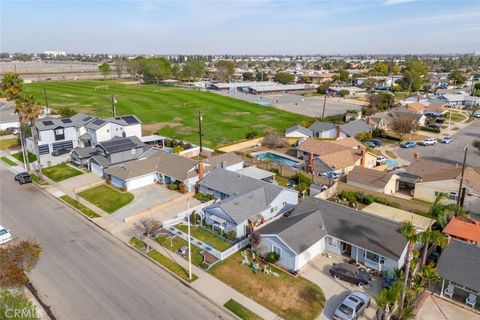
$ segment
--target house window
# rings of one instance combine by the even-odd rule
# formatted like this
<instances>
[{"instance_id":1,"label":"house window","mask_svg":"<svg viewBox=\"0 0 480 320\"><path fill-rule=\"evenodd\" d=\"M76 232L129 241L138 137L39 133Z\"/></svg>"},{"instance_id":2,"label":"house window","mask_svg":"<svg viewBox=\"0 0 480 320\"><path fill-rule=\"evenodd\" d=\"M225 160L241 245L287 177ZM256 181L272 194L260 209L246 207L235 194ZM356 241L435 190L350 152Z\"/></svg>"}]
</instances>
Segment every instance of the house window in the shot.
<instances>
[{"instance_id":1,"label":"house window","mask_svg":"<svg viewBox=\"0 0 480 320\"><path fill-rule=\"evenodd\" d=\"M131 152L132 155L136 154L136 149L132 149Z\"/></svg>"},{"instance_id":2,"label":"house window","mask_svg":"<svg viewBox=\"0 0 480 320\"><path fill-rule=\"evenodd\" d=\"M56 141L63 140L65 139L64 130L63 128L58 128L54 130L55 139Z\"/></svg>"},{"instance_id":3,"label":"house window","mask_svg":"<svg viewBox=\"0 0 480 320\"><path fill-rule=\"evenodd\" d=\"M450 192L449 195L449 199L452 200L457 200L457 193L455 192Z\"/></svg>"},{"instance_id":4,"label":"house window","mask_svg":"<svg viewBox=\"0 0 480 320\"><path fill-rule=\"evenodd\" d=\"M282 256L281 251L282 253L282 249L280 247L273 245L272 246L272 252L274 252L280 256L280 257Z\"/></svg>"},{"instance_id":5,"label":"house window","mask_svg":"<svg viewBox=\"0 0 480 320\"><path fill-rule=\"evenodd\" d=\"M106 132L109 133L109 129L107 129Z\"/></svg>"},{"instance_id":6,"label":"house window","mask_svg":"<svg viewBox=\"0 0 480 320\"><path fill-rule=\"evenodd\" d=\"M367 251L365 253L365 258L375 263L384 264L385 262L385 258L374 253Z\"/></svg>"},{"instance_id":7,"label":"house window","mask_svg":"<svg viewBox=\"0 0 480 320\"><path fill-rule=\"evenodd\" d=\"M336 247L336 241L334 240L335 239L329 236L327 236L327 243L329 246Z\"/></svg>"}]
</instances>

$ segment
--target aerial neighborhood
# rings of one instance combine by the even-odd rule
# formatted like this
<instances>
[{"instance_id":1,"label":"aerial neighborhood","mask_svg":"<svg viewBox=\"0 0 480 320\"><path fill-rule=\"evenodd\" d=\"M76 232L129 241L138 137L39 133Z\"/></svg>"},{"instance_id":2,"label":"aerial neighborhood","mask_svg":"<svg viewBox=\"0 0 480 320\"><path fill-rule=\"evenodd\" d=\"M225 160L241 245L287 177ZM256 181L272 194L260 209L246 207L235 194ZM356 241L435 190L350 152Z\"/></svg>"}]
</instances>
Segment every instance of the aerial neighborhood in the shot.
<instances>
[{"instance_id":1,"label":"aerial neighborhood","mask_svg":"<svg viewBox=\"0 0 480 320\"><path fill-rule=\"evenodd\" d=\"M480 54L458 47L435 51L439 44L422 54L418 42L395 51L410 54L143 54L141 45L131 53L89 54L90 48L42 51L37 45L14 47L9 39L9 52L0 53L0 319L292 319L383 320L480 319ZM318 20L317 10L300 12L290 4L245 4L245 8L220 1L202 6L187 1L188 12L182 20L204 14L204 37L231 31L239 16L245 25L255 10L269 7L274 13L285 5L298 24ZM390 1L371 5L381 12L411 6L413 26L434 23L418 17L417 9L426 14L437 9L428 2L429 11L410 1ZM300 35L279 47L268 37L262 40L276 52L302 52L303 48L286 49L304 38ZM123 35L148 39L149 18ZM123 4L133 16L146 16L158 3L135 7L129 2ZM467 20L478 8L471 4L459 4ZM169 40L162 52L188 52ZM334 30L325 48L337 48L338 34ZM215 12L223 14L230 23L209 21ZM369 27L358 24L348 33L364 34ZM176 27L179 35L183 27L165 16L165 23ZM394 41L379 31L379 38L386 43ZM287 40L292 31L278 25ZM17 5L8 3L7 10L13 14ZM64 4L47 4L64 11ZM352 18L332 7L336 15ZM109 47L91 47L94 53ZM189 35L193 47L199 40Z\"/></svg>"}]
</instances>

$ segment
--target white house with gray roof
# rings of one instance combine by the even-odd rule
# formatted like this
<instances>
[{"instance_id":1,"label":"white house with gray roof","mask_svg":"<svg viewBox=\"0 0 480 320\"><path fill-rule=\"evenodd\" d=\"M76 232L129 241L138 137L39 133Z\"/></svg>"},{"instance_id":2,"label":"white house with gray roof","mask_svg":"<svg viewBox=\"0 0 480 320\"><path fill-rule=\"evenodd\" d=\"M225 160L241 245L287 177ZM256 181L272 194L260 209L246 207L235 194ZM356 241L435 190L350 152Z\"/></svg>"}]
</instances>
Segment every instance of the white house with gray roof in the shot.
<instances>
[{"instance_id":1,"label":"white house with gray roof","mask_svg":"<svg viewBox=\"0 0 480 320\"><path fill-rule=\"evenodd\" d=\"M307 197L289 214L274 221L259 229L260 242L257 248L260 255L265 255L271 252L277 252L280 256L279 264L284 268L293 272L298 271L318 255L326 251L338 255L343 255L375 270L384 271L402 267L407 253L407 242L400 232L400 224L389 220L328 201L311 197Z\"/></svg>"},{"instance_id":2,"label":"white house with gray roof","mask_svg":"<svg viewBox=\"0 0 480 320\"><path fill-rule=\"evenodd\" d=\"M87 147L92 146L96 143L110 140L115 137L142 137L140 120L133 115L129 115L103 119L97 118L83 113L79 113L69 118L58 118L48 117L38 120L36 126L39 138L39 150L40 154L47 154L56 150L65 149L70 150L77 147ZM34 152L33 138L27 138L27 148L30 152Z\"/></svg>"},{"instance_id":3,"label":"white house with gray roof","mask_svg":"<svg viewBox=\"0 0 480 320\"><path fill-rule=\"evenodd\" d=\"M220 169L213 171L207 175L199 183L199 192L215 196L219 201L207 207L203 210L205 218L205 223L212 226L212 228L226 233L231 231L235 232L237 238L243 237L266 221L270 220L288 210L298 203L298 193L294 191L260 180L235 172Z\"/></svg>"}]
</instances>

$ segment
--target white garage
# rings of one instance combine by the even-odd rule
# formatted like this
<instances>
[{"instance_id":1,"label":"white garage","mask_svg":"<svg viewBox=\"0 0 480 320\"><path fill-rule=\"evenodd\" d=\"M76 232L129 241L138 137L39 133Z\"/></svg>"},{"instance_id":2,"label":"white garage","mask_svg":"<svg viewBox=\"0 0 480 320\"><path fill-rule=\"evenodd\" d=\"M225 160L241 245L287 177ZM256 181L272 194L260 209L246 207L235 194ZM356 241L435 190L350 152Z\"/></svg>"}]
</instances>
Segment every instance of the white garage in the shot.
<instances>
[{"instance_id":1,"label":"white garage","mask_svg":"<svg viewBox=\"0 0 480 320\"><path fill-rule=\"evenodd\" d=\"M92 172L98 175L103 177L103 168L95 162L91 161L90 164L90 168Z\"/></svg>"},{"instance_id":2,"label":"white garage","mask_svg":"<svg viewBox=\"0 0 480 320\"><path fill-rule=\"evenodd\" d=\"M139 177L138 177L128 180L125 182L125 186L128 191L143 187L154 183L157 181L157 173L152 173L147 175Z\"/></svg>"}]
</instances>

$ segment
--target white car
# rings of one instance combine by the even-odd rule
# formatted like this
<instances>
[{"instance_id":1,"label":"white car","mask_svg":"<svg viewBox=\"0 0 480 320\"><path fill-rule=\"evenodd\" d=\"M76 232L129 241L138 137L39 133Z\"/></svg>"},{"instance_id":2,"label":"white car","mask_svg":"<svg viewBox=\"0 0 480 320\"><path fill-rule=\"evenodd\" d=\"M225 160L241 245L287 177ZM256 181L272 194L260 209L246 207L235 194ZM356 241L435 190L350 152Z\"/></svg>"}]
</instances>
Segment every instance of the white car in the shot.
<instances>
[{"instance_id":1,"label":"white car","mask_svg":"<svg viewBox=\"0 0 480 320\"><path fill-rule=\"evenodd\" d=\"M387 159L385 157L381 156L380 156L378 157L377 157L376 161L377 165L380 165L385 163Z\"/></svg>"},{"instance_id":2,"label":"white car","mask_svg":"<svg viewBox=\"0 0 480 320\"><path fill-rule=\"evenodd\" d=\"M1 225L0 226L0 245L7 243L13 239L11 234L9 230L5 228Z\"/></svg>"},{"instance_id":3,"label":"white car","mask_svg":"<svg viewBox=\"0 0 480 320\"><path fill-rule=\"evenodd\" d=\"M425 146L432 146L436 144L437 144L437 139L435 138L429 137L431 138L427 138L419 142L420 145Z\"/></svg>"},{"instance_id":4,"label":"white car","mask_svg":"<svg viewBox=\"0 0 480 320\"><path fill-rule=\"evenodd\" d=\"M358 291L354 291L349 294L337 308L334 313L333 319L338 320L354 320L358 319L361 315L370 305L371 298L366 294L362 292Z\"/></svg>"}]
</instances>

